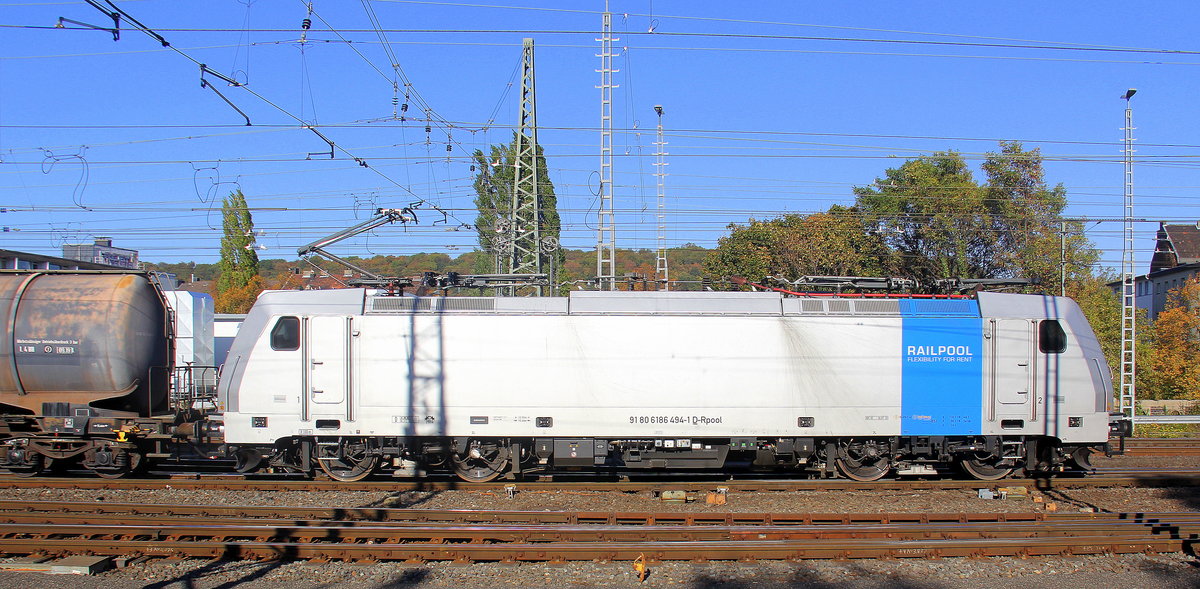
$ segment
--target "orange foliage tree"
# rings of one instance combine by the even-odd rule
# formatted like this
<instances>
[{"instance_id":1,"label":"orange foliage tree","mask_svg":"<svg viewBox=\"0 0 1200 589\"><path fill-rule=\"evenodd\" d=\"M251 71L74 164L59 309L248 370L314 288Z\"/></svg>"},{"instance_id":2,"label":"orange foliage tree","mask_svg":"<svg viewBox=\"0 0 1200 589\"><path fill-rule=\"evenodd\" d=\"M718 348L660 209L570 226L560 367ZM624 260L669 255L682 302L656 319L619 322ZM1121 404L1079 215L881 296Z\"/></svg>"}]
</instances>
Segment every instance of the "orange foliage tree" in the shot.
<instances>
[{"instance_id":1,"label":"orange foliage tree","mask_svg":"<svg viewBox=\"0 0 1200 589\"><path fill-rule=\"evenodd\" d=\"M1165 309L1156 317L1155 332L1156 343L1150 365L1157 389L1161 398L1200 399L1200 277L1193 277L1184 284L1168 293L1168 301Z\"/></svg>"},{"instance_id":2,"label":"orange foliage tree","mask_svg":"<svg viewBox=\"0 0 1200 589\"><path fill-rule=\"evenodd\" d=\"M261 292L267 287L261 275L253 275L245 285L232 287L215 295L214 307L224 313L244 314L248 312Z\"/></svg>"}]
</instances>

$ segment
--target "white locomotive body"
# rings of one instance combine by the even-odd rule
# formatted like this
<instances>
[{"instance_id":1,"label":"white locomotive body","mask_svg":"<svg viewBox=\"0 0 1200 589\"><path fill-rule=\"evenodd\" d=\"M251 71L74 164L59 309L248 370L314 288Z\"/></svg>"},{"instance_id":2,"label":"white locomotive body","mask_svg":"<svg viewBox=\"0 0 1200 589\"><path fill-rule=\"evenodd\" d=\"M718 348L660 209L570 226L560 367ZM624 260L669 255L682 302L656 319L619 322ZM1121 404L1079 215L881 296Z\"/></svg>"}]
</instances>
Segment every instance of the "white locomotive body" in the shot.
<instances>
[{"instance_id":1,"label":"white locomotive body","mask_svg":"<svg viewBox=\"0 0 1200 589\"><path fill-rule=\"evenodd\" d=\"M1076 304L1063 297L985 293L969 299L786 297L778 293L671 292L576 292L567 298L410 297L351 290L264 293L246 319L229 353L219 385L227 441L244 471L263 465L304 470L320 467L336 479L354 480L381 468L447 467L470 481L564 467L645 469L726 468L734 465L818 469L863 480L888 474L928 474L953 461L978 478L1001 478L1019 467L1049 469L1071 461L1086 465L1087 452L1108 442L1111 381L1099 344Z\"/></svg>"}]
</instances>

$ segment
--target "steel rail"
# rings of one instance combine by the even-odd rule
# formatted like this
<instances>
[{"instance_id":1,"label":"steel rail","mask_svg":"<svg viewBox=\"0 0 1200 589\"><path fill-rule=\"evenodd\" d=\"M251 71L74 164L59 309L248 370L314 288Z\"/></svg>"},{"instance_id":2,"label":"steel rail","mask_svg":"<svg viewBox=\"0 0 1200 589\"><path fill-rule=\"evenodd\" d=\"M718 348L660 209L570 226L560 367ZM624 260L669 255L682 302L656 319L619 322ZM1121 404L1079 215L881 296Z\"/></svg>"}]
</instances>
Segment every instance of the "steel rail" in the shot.
<instances>
[{"instance_id":1,"label":"steel rail","mask_svg":"<svg viewBox=\"0 0 1200 589\"><path fill-rule=\"evenodd\" d=\"M1087 476L1057 476L1037 479L1015 478L992 481L964 480L888 480L861 482L842 479L767 479L753 480L712 478L704 479L661 479L637 481L585 480L555 480L470 483L454 480L402 480L343 482L324 479L302 480L291 478L247 478L224 475L213 476L193 475L183 478L133 478L123 479L31 477L0 476L0 489L38 488L96 490L126 489L135 490L190 489L253 491L369 491L379 492L468 490L477 491L503 491L508 487L520 490L614 491L619 492L664 491L703 492L723 488L733 491L829 491L892 490L896 491L969 489L1000 486L1024 486L1041 489L1062 489L1108 487L1183 487L1200 485L1200 469L1180 469L1167 472L1159 469L1099 469Z\"/></svg>"},{"instance_id":2,"label":"steel rail","mask_svg":"<svg viewBox=\"0 0 1200 589\"><path fill-rule=\"evenodd\" d=\"M1153 517L1072 517L975 519L971 521L902 521L874 522L768 523L756 522L696 525L690 523L614 524L584 523L481 523L378 521L334 521L261 518L250 521L227 517L181 517L165 520L154 515L78 514L0 514L0 537L22 537L26 538L79 536L133 539L148 538L175 540L190 538L227 541L384 542L483 542L688 540L769 539L889 538L893 539L1027 537L1086 535L1137 536L1145 533L1195 537L1194 532L1200 529L1200 514L1157 514Z\"/></svg>"},{"instance_id":3,"label":"steel rail","mask_svg":"<svg viewBox=\"0 0 1200 589\"><path fill-rule=\"evenodd\" d=\"M706 513L684 512L562 512L483 510L441 510L410 508L343 508L300 506L264 506L200 505L0 500L0 521L21 517L33 517L56 521L60 518L75 516L166 519L185 518L190 522L200 518L248 520L274 519L296 521L390 523L407 522L422 524L448 523L457 524L620 525L735 526L741 525L784 526L973 523L1008 523L1058 521L1132 521L1143 524L1164 521L1190 521L1200 517L1200 512L1126 513L1101 512L1097 513L998 512L984 513L949 512L945 513L825 513L747 512Z\"/></svg>"},{"instance_id":4,"label":"steel rail","mask_svg":"<svg viewBox=\"0 0 1200 589\"><path fill-rule=\"evenodd\" d=\"M1200 456L1200 439L1194 438L1126 438L1125 443L1125 455L1130 456Z\"/></svg>"},{"instance_id":5,"label":"steel rail","mask_svg":"<svg viewBox=\"0 0 1200 589\"><path fill-rule=\"evenodd\" d=\"M659 525L647 526L613 525L521 525L397 524L360 526L345 522L236 523L230 520L161 522L143 518L132 522L95 521L68 523L40 521L0 523L0 538L26 540L35 546L41 539L56 538L242 542L255 541L370 544L432 543L437 544L482 543L685 541L891 539L899 540L1076 537L1142 538L1148 535L1195 539L1194 531L1200 528L1197 519L1152 523L1129 520L1048 520L1030 523L992 522L909 524L786 526L771 525L703 526Z\"/></svg>"}]
</instances>

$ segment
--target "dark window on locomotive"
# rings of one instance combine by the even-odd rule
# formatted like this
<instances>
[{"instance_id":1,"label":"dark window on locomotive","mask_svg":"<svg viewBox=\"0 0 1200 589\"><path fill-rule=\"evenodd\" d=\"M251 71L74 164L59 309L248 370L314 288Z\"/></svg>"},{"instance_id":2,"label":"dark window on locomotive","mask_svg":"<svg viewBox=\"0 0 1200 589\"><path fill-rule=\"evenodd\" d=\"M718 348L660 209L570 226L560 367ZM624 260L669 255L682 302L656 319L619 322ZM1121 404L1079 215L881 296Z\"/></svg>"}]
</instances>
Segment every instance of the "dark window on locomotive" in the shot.
<instances>
[{"instance_id":1,"label":"dark window on locomotive","mask_svg":"<svg viewBox=\"0 0 1200 589\"><path fill-rule=\"evenodd\" d=\"M300 341L300 320L296 317L286 316L278 319L276 324L271 332L271 346L273 350L287 351L298 350Z\"/></svg>"},{"instance_id":2,"label":"dark window on locomotive","mask_svg":"<svg viewBox=\"0 0 1200 589\"><path fill-rule=\"evenodd\" d=\"M1061 353L1065 351L1067 346L1066 335L1058 320L1044 320L1040 322L1039 331L1039 348L1042 353Z\"/></svg>"}]
</instances>

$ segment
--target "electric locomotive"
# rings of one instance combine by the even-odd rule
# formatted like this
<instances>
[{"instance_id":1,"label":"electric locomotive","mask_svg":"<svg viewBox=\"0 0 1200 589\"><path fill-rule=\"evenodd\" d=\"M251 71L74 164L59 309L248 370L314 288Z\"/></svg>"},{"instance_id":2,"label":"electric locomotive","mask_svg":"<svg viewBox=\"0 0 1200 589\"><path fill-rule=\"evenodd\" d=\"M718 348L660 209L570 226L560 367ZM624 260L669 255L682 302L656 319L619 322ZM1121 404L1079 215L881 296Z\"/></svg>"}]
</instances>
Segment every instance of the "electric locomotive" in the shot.
<instances>
[{"instance_id":1,"label":"electric locomotive","mask_svg":"<svg viewBox=\"0 0 1200 589\"><path fill-rule=\"evenodd\" d=\"M558 470L661 470L787 469L867 481L893 475L934 475L955 466L974 478L994 481L1017 471L1054 471L1070 466L1087 467L1089 453L1105 447L1110 433L1111 377L1099 344L1078 305L1063 297L981 292L970 298L886 298L793 297L774 292L574 292L562 298L396 296L366 289L264 292L246 318L228 356L218 388L226 444L241 470L323 471L336 480L357 480L379 471L410 477L425 471L451 471L469 482Z\"/></svg>"}]
</instances>

